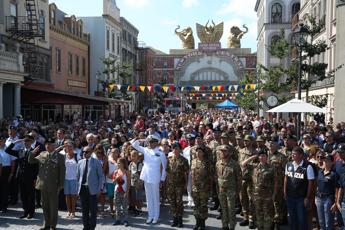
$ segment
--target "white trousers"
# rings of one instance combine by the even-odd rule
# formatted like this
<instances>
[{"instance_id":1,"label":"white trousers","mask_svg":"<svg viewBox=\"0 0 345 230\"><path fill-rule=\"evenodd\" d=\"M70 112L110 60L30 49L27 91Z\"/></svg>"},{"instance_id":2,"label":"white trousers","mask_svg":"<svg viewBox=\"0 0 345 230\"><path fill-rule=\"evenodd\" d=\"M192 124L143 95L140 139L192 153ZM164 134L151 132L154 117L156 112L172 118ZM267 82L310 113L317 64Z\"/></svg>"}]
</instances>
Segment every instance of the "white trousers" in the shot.
<instances>
[{"instance_id":1,"label":"white trousers","mask_svg":"<svg viewBox=\"0 0 345 230\"><path fill-rule=\"evenodd\" d=\"M192 176L191 171L189 171L188 178L187 186L188 202L193 202L192 193Z\"/></svg>"},{"instance_id":2,"label":"white trousers","mask_svg":"<svg viewBox=\"0 0 345 230\"><path fill-rule=\"evenodd\" d=\"M145 189L146 200L148 212L148 218L151 219L157 220L159 219L160 211L160 193L159 184L147 183L146 182L144 183Z\"/></svg>"}]
</instances>

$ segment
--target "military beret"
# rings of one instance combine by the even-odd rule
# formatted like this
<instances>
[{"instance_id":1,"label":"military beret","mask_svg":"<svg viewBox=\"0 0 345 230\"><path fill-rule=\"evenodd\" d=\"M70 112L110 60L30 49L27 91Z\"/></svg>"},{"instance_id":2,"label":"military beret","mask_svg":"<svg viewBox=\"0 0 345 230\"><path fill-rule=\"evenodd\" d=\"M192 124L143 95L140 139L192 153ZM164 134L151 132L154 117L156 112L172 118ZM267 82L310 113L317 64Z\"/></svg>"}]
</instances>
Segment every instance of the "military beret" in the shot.
<instances>
[{"instance_id":1,"label":"military beret","mask_svg":"<svg viewBox=\"0 0 345 230\"><path fill-rule=\"evenodd\" d=\"M176 141L172 144L172 149L173 149L177 148L182 149L181 145Z\"/></svg>"},{"instance_id":2,"label":"military beret","mask_svg":"<svg viewBox=\"0 0 345 230\"><path fill-rule=\"evenodd\" d=\"M45 142L45 144L54 144L55 143L55 139L53 138L47 138Z\"/></svg>"},{"instance_id":3,"label":"military beret","mask_svg":"<svg viewBox=\"0 0 345 230\"><path fill-rule=\"evenodd\" d=\"M18 128L16 126L12 125L11 126L10 124L9 129L16 130Z\"/></svg>"},{"instance_id":4,"label":"military beret","mask_svg":"<svg viewBox=\"0 0 345 230\"><path fill-rule=\"evenodd\" d=\"M254 137L250 135L246 135L244 138L245 141L253 141L256 139Z\"/></svg>"},{"instance_id":5,"label":"military beret","mask_svg":"<svg viewBox=\"0 0 345 230\"><path fill-rule=\"evenodd\" d=\"M265 138L264 137L260 135L260 136L257 137L256 141L259 142L265 142Z\"/></svg>"},{"instance_id":6,"label":"military beret","mask_svg":"<svg viewBox=\"0 0 345 230\"><path fill-rule=\"evenodd\" d=\"M257 154L258 155L263 155L261 154L268 155L267 151L264 149L260 149Z\"/></svg>"}]
</instances>

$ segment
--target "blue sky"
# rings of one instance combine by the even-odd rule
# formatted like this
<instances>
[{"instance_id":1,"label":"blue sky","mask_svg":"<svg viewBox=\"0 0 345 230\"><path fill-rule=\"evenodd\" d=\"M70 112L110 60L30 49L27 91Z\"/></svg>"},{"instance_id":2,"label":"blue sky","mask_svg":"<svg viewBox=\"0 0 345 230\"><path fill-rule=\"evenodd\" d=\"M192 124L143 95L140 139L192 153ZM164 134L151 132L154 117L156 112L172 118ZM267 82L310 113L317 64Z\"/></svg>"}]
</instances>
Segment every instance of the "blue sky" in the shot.
<instances>
[{"instance_id":1,"label":"blue sky","mask_svg":"<svg viewBox=\"0 0 345 230\"><path fill-rule=\"evenodd\" d=\"M256 51L256 38L257 28L256 15L254 8L256 0L116 0L117 4L121 11L121 15L131 22L140 31L138 40L147 46L151 46L164 52L169 52L169 49L176 49L181 47L181 43L178 37L173 33L178 24L183 28L188 26L192 26L197 47L198 39L196 34L195 23L205 25L208 20L213 20L217 24L223 21L225 23L224 32L222 39L222 47L226 47L229 31L231 26L236 25L241 26L245 23L249 28L250 32L242 39L242 48L252 48L252 52ZM83 16L100 16L102 13L102 0L50 0L50 2L55 2L58 8L70 15Z\"/></svg>"}]
</instances>

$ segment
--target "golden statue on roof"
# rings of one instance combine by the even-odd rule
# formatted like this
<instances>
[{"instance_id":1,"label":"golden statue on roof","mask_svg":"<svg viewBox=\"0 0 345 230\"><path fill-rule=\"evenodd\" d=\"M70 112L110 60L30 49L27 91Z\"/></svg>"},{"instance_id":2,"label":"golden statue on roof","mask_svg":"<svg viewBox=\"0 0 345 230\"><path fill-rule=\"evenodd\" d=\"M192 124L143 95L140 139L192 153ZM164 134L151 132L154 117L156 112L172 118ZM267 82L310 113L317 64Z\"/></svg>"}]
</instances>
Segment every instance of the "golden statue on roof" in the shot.
<instances>
[{"instance_id":1,"label":"golden statue on roof","mask_svg":"<svg viewBox=\"0 0 345 230\"><path fill-rule=\"evenodd\" d=\"M243 28L246 30L242 31L238 26L235 26L231 27L230 31L230 35L228 39L228 48L241 48L241 40L244 35L250 30L248 28L244 23Z\"/></svg>"},{"instance_id":2,"label":"golden statue on roof","mask_svg":"<svg viewBox=\"0 0 345 230\"><path fill-rule=\"evenodd\" d=\"M210 22L210 25L208 20L205 26L196 23L197 34L202 44L203 43L219 43L222 36L223 36L223 32L224 24L223 22L217 25L216 26L214 22L213 19L211 24Z\"/></svg>"},{"instance_id":3,"label":"golden statue on roof","mask_svg":"<svg viewBox=\"0 0 345 230\"><path fill-rule=\"evenodd\" d=\"M175 34L181 39L183 48L186 49L194 49L195 47L195 43L192 28L190 27L188 27L179 32L180 26L177 26L176 30L175 28Z\"/></svg>"}]
</instances>

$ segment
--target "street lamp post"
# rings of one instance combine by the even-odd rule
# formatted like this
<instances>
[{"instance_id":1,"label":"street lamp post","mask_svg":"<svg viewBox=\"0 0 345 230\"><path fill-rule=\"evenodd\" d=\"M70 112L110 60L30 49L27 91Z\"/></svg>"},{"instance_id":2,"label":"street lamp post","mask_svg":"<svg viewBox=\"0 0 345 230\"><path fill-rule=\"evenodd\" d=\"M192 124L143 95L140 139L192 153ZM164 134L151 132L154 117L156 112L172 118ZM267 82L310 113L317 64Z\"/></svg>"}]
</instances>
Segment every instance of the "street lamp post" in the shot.
<instances>
[{"instance_id":1,"label":"street lamp post","mask_svg":"<svg viewBox=\"0 0 345 230\"><path fill-rule=\"evenodd\" d=\"M297 85L297 89L298 99L301 100L301 91L302 67L302 60L303 48L305 45L308 34L308 30L307 29L304 25L303 23L299 23L298 27L294 32L293 37L296 48L297 46L298 52L298 72ZM296 133L298 141L300 140L301 134L301 113L298 113L297 116L296 129Z\"/></svg>"},{"instance_id":2,"label":"street lamp post","mask_svg":"<svg viewBox=\"0 0 345 230\"><path fill-rule=\"evenodd\" d=\"M257 66L256 78L257 76L257 115L260 116L260 70Z\"/></svg>"}]
</instances>

